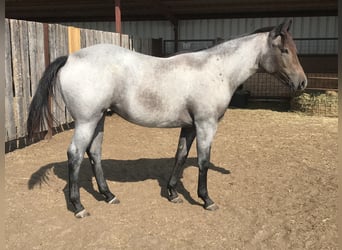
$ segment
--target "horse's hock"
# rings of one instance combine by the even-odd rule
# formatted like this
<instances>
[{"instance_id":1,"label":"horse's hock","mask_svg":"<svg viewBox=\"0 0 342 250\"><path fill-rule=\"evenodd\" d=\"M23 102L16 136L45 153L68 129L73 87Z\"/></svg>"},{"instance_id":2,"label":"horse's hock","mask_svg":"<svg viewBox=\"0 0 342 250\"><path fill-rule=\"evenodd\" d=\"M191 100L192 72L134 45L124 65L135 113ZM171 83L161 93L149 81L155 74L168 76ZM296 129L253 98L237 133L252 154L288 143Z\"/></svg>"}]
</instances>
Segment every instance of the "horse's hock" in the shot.
<instances>
[{"instance_id":1,"label":"horse's hock","mask_svg":"<svg viewBox=\"0 0 342 250\"><path fill-rule=\"evenodd\" d=\"M313 91L311 92L305 92L299 96L292 98L291 103L291 110L295 111L299 111L311 115L316 115L320 116L337 117L338 115L338 91Z\"/></svg>"}]
</instances>

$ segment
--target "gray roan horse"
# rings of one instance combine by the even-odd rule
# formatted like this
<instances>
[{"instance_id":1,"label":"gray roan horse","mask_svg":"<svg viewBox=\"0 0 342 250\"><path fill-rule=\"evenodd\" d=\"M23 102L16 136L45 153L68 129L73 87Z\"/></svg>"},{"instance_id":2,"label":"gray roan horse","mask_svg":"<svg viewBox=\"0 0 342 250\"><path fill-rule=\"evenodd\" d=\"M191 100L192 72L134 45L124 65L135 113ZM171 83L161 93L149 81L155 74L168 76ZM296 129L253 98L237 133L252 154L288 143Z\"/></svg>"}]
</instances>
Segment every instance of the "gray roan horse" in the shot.
<instances>
[{"instance_id":1,"label":"gray roan horse","mask_svg":"<svg viewBox=\"0 0 342 250\"><path fill-rule=\"evenodd\" d=\"M69 198L75 210L75 216L79 218L89 215L81 203L78 182L80 166L85 153L88 154L100 192L108 203L119 203L118 199L109 189L105 180L101 164L101 146L103 138L105 111L110 108L114 113L131 122L142 126L162 128L181 128L174 168L167 186L170 201L176 203L181 201L177 194L176 187L180 172L195 137L197 137L197 151L199 171L198 184L198 195L204 202L204 209L213 210L218 208L208 195L207 184L207 173L209 165L211 145L219 122L225 113L232 96L237 87L260 69L275 76L293 90L302 90L306 87L307 79L297 57L295 44L289 31L292 21L288 20L278 26L260 29L248 35L231 40L205 50L177 55L167 58L158 58L141 54L113 45L101 44L82 49L68 56L61 57L52 62L43 74L31 104L27 126L30 137L43 125L45 119L53 119L48 110L49 97L57 90L61 93L66 106L75 121L74 135L68 150Z\"/></svg>"}]
</instances>

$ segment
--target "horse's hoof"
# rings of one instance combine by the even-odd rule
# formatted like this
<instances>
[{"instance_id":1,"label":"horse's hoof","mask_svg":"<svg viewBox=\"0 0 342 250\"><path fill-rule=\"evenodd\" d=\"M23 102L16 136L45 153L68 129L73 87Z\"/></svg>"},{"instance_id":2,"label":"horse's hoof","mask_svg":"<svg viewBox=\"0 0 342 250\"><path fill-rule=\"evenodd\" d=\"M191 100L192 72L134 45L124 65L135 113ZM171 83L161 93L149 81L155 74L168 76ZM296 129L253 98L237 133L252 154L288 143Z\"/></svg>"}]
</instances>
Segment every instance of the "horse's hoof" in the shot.
<instances>
[{"instance_id":1,"label":"horse's hoof","mask_svg":"<svg viewBox=\"0 0 342 250\"><path fill-rule=\"evenodd\" d=\"M75 217L78 218L83 218L91 215L89 214L91 213L87 212L85 209L75 214Z\"/></svg>"},{"instance_id":2,"label":"horse's hoof","mask_svg":"<svg viewBox=\"0 0 342 250\"><path fill-rule=\"evenodd\" d=\"M210 211L214 211L219 209L219 207L214 203L204 208L207 210Z\"/></svg>"},{"instance_id":3,"label":"horse's hoof","mask_svg":"<svg viewBox=\"0 0 342 250\"><path fill-rule=\"evenodd\" d=\"M170 202L175 203L181 203L184 201L178 196L172 199L170 199Z\"/></svg>"},{"instance_id":4,"label":"horse's hoof","mask_svg":"<svg viewBox=\"0 0 342 250\"><path fill-rule=\"evenodd\" d=\"M107 204L119 204L120 202L120 200L115 197L111 200L107 202L109 203Z\"/></svg>"}]
</instances>

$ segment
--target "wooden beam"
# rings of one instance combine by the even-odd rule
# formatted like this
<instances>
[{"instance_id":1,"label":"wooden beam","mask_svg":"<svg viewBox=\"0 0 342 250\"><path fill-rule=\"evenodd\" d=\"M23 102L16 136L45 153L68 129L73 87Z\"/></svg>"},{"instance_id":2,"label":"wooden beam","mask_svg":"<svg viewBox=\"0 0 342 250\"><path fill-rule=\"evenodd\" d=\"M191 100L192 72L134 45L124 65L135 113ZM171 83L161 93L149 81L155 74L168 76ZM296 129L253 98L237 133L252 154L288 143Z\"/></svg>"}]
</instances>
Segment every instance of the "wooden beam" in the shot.
<instances>
[{"instance_id":1,"label":"wooden beam","mask_svg":"<svg viewBox=\"0 0 342 250\"><path fill-rule=\"evenodd\" d=\"M119 33L120 35L120 46L122 46L122 37L121 33L122 35L121 24L121 7L120 0L115 0L115 21L116 33Z\"/></svg>"},{"instance_id":2,"label":"wooden beam","mask_svg":"<svg viewBox=\"0 0 342 250\"><path fill-rule=\"evenodd\" d=\"M116 31L117 33L121 33L121 15L120 0L115 0L115 17Z\"/></svg>"}]
</instances>

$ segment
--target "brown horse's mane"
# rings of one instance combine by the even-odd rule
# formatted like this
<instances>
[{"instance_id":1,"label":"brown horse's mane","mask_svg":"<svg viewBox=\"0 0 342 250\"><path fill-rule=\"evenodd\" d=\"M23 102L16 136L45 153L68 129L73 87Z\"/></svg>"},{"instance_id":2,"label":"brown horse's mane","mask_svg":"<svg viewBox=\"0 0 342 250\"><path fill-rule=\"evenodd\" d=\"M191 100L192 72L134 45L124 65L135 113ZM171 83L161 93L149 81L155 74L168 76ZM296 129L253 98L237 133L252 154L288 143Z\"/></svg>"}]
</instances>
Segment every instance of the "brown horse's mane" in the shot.
<instances>
[{"instance_id":1,"label":"brown horse's mane","mask_svg":"<svg viewBox=\"0 0 342 250\"><path fill-rule=\"evenodd\" d=\"M268 26L270 27L266 27L260 28L256 30L249 34L254 34L268 32L272 31L275 27L276 26Z\"/></svg>"}]
</instances>

